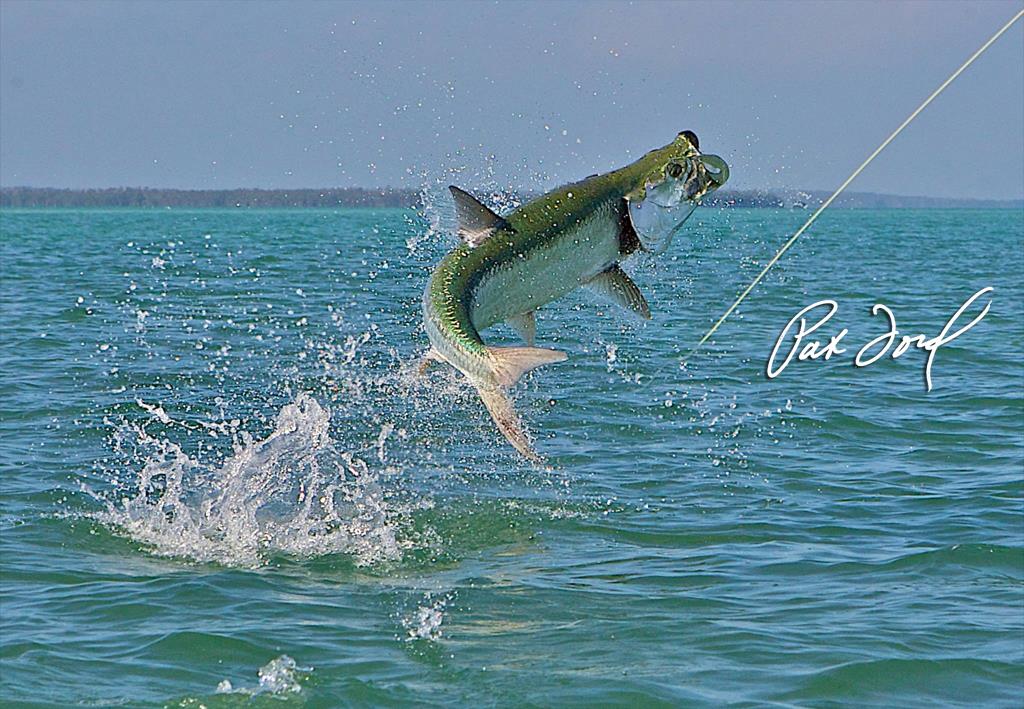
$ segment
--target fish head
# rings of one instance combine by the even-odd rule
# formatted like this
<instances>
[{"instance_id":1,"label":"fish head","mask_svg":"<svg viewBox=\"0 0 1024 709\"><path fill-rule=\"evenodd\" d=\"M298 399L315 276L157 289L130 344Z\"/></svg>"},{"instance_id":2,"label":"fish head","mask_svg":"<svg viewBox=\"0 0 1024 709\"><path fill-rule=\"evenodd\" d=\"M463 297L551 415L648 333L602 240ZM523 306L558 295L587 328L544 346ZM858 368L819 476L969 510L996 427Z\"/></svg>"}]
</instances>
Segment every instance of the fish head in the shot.
<instances>
[{"instance_id":1,"label":"fish head","mask_svg":"<svg viewBox=\"0 0 1024 709\"><path fill-rule=\"evenodd\" d=\"M667 249L673 237L705 195L717 189L729 179L729 167L721 157L700 152L697 136L691 131L683 131L666 147L653 151L641 160L644 170L639 186L626 196L631 222L646 252L660 253Z\"/></svg>"}]
</instances>

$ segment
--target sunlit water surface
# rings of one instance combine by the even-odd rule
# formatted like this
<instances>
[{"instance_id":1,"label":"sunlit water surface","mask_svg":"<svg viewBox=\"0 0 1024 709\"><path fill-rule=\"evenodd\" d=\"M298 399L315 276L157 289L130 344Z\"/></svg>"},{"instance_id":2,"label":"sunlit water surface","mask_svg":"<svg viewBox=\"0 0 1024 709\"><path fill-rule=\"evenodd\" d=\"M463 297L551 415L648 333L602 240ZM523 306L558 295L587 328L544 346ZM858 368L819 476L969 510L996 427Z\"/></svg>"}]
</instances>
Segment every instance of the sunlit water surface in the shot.
<instances>
[{"instance_id":1,"label":"sunlit water surface","mask_svg":"<svg viewBox=\"0 0 1024 709\"><path fill-rule=\"evenodd\" d=\"M570 361L536 371L517 390L517 404L550 465L530 466L501 439L474 394L451 370L414 375L425 345L418 300L430 268L451 245L436 215L398 211L9 211L1 214L0 509L3 699L12 706L333 706L387 703L537 705L1019 706L1024 678L1024 368L1024 276L1020 211L828 211L702 352L681 369L680 359L807 214L798 211L698 210L667 255L630 267L655 311L651 323L637 323L581 292L539 313L539 344L567 351ZM884 301L907 332L934 336L962 301L985 285L995 287L991 312L980 325L936 354L933 392L924 392L922 351L857 370L851 354L886 328L869 306ZM796 362L773 381L763 371L776 334L796 310L824 297L840 302L832 334L848 326L847 353L826 363ZM492 341L513 343L512 334L496 327Z\"/></svg>"}]
</instances>

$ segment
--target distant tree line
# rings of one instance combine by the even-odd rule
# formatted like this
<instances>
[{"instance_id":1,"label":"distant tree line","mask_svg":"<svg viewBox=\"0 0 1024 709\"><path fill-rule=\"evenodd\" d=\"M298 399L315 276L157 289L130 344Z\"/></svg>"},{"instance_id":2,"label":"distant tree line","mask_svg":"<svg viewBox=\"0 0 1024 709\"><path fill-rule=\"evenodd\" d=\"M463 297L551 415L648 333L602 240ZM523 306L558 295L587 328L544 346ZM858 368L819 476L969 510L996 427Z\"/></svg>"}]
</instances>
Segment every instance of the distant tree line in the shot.
<instances>
[{"instance_id":1,"label":"distant tree line","mask_svg":"<svg viewBox=\"0 0 1024 709\"><path fill-rule=\"evenodd\" d=\"M24 187L1 187L0 192L0 208L290 208L389 207L406 208L419 206L420 196L417 190L389 188L259 189L193 190L138 188L68 189ZM999 208L1022 209L1024 200L1008 200L948 199L850 192L842 195L834 205L839 208ZM777 193L760 190L722 190L709 195L702 200L705 207L744 208L787 208L804 209L818 207L830 193L818 191L785 191ZM536 195L524 194L524 200Z\"/></svg>"},{"instance_id":2,"label":"distant tree line","mask_svg":"<svg viewBox=\"0 0 1024 709\"><path fill-rule=\"evenodd\" d=\"M716 191L702 198L702 205L706 207L766 208L783 208L791 205L787 200L780 196L764 191Z\"/></svg>"},{"instance_id":3,"label":"distant tree line","mask_svg":"<svg viewBox=\"0 0 1024 709\"><path fill-rule=\"evenodd\" d=\"M419 192L407 189L328 188L324 189L261 189L193 190L141 188L68 189L24 187L2 187L0 191L0 207L14 208L296 208L369 207L414 207L419 205ZM727 207L787 207L786 200L774 194L758 191L732 191L713 194L704 200L705 205Z\"/></svg>"},{"instance_id":4,"label":"distant tree line","mask_svg":"<svg viewBox=\"0 0 1024 709\"><path fill-rule=\"evenodd\" d=\"M9 208L30 207L44 208L48 207L105 208L127 207L136 208L194 208L371 207L410 207L418 204L418 192L411 190L391 189L340 188L318 189L256 189L196 190L137 188L71 189L21 187L3 187L0 191L0 206Z\"/></svg>"}]
</instances>

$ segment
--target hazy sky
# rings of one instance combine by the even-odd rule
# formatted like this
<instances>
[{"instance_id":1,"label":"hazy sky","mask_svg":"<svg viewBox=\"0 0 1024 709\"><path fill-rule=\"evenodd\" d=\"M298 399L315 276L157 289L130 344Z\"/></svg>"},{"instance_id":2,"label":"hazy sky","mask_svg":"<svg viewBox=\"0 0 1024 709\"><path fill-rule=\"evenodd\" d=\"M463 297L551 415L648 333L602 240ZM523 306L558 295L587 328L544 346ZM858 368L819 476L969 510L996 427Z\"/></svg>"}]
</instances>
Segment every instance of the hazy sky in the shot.
<instances>
[{"instance_id":1,"label":"hazy sky","mask_svg":"<svg viewBox=\"0 0 1024 709\"><path fill-rule=\"evenodd\" d=\"M465 169L458 179L470 188L490 179L502 187L537 188L619 166L686 129L697 131L703 150L720 154L731 163L735 188L833 188L940 82L1021 7L1021 2L784 2L648 3L120 2L0 0L0 184L43 186L269 187L387 185L416 187ZM1022 198L1024 190L1024 26L1021 21L945 92L853 185L854 190L945 196Z\"/></svg>"}]
</instances>

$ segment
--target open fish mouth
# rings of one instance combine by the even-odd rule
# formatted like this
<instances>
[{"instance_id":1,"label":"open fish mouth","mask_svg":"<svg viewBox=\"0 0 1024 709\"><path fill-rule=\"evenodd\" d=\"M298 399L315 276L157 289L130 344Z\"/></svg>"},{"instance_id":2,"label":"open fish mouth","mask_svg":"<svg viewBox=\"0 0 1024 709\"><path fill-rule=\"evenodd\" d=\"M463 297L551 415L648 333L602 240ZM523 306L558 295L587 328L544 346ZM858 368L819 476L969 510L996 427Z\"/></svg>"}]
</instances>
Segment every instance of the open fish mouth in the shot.
<instances>
[{"instance_id":1,"label":"open fish mouth","mask_svg":"<svg viewBox=\"0 0 1024 709\"><path fill-rule=\"evenodd\" d=\"M660 182L646 184L644 203L648 201L662 208L674 208L684 201L695 201L724 184L729 178L729 169L724 160L718 156L697 154L672 161L665 166L664 177Z\"/></svg>"},{"instance_id":2,"label":"open fish mouth","mask_svg":"<svg viewBox=\"0 0 1024 709\"><path fill-rule=\"evenodd\" d=\"M705 186L704 191L697 197L719 188L728 181L730 173L728 165L721 157L711 154L706 155L702 155L697 158L698 166L698 170L704 175L705 181Z\"/></svg>"},{"instance_id":3,"label":"open fish mouth","mask_svg":"<svg viewBox=\"0 0 1024 709\"><path fill-rule=\"evenodd\" d=\"M701 198L725 184L729 177L728 164L720 156L696 153L673 160L666 164L660 181L647 180L642 199L629 199L629 213L631 222L645 250L657 254L667 249L673 237L693 211Z\"/></svg>"}]
</instances>

